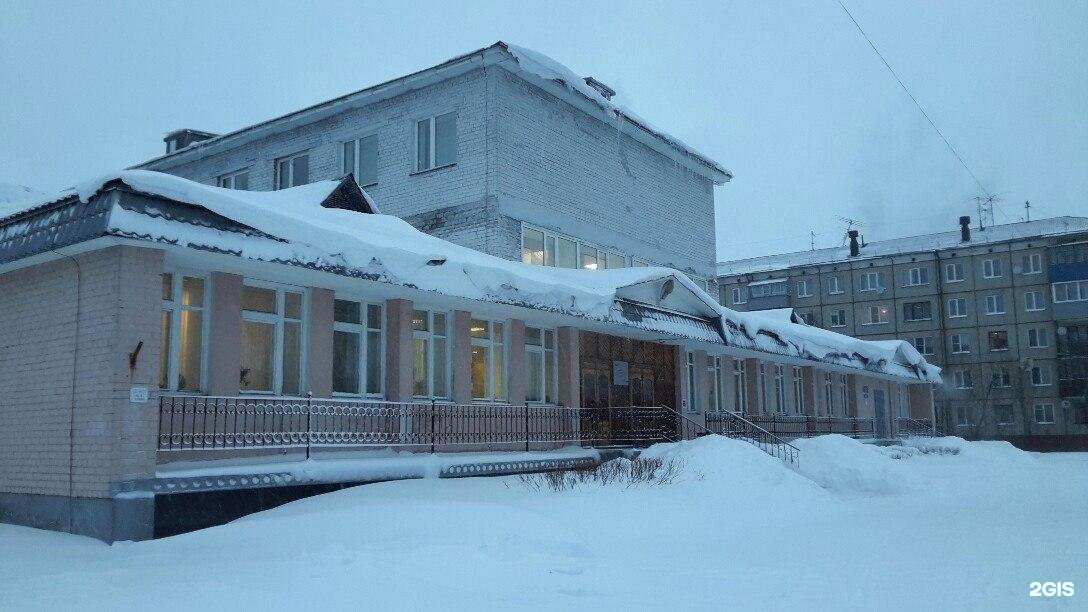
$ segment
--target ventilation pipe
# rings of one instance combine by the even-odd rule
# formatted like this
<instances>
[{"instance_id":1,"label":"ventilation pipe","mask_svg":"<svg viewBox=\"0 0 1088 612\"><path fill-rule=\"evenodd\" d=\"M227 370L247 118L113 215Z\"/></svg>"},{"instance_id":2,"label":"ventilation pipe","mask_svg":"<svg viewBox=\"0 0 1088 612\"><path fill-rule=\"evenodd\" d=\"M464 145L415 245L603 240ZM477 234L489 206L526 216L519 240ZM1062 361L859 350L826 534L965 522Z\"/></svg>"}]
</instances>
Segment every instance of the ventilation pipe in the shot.
<instances>
[{"instance_id":1,"label":"ventilation pipe","mask_svg":"<svg viewBox=\"0 0 1088 612\"><path fill-rule=\"evenodd\" d=\"M961 232L961 242L970 242L971 238L971 231L970 226L971 218L968 216L961 216L959 219L960 228Z\"/></svg>"},{"instance_id":2,"label":"ventilation pipe","mask_svg":"<svg viewBox=\"0 0 1088 612\"><path fill-rule=\"evenodd\" d=\"M850 256L855 257L859 256L860 252L860 248L858 240L859 231L855 230L849 230L848 234L850 242Z\"/></svg>"}]
</instances>

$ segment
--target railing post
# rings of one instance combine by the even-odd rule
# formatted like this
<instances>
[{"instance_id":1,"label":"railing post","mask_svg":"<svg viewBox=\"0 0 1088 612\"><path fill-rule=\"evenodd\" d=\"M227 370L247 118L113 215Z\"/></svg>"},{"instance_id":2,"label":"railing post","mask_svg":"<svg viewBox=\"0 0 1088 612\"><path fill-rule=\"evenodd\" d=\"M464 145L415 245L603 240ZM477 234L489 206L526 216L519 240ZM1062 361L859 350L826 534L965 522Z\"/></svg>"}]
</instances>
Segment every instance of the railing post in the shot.
<instances>
[{"instance_id":1,"label":"railing post","mask_svg":"<svg viewBox=\"0 0 1088 612\"><path fill-rule=\"evenodd\" d=\"M306 447L305 456L308 461L310 459L311 451L311 423L312 401L312 391L307 391L306 414Z\"/></svg>"},{"instance_id":2,"label":"railing post","mask_svg":"<svg viewBox=\"0 0 1088 612\"><path fill-rule=\"evenodd\" d=\"M431 448L431 454L435 454L436 444L436 401L433 397L431 401L430 418L431 424L430 428Z\"/></svg>"},{"instance_id":3,"label":"railing post","mask_svg":"<svg viewBox=\"0 0 1088 612\"><path fill-rule=\"evenodd\" d=\"M524 406L525 416L524 420L525 428L525 437L526 443L525 443L527 453L530 449L530 440L529 429L530 425L529 412L529 407L527 404Z\"/></svg>"}]
</instances>

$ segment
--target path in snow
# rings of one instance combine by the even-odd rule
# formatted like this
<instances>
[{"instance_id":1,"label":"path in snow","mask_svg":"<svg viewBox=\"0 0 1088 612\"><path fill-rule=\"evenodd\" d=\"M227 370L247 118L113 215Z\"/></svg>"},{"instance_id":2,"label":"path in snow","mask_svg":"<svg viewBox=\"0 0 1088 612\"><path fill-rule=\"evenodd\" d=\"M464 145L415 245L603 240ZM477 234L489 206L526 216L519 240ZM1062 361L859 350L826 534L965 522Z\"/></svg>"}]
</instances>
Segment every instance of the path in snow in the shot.
<instances>
[{"instance_id":1,"label":"path in snow","mask_svg":"<svg viewBox=\"0 0 1088 612\"><path fill-rule=\"evenodd\" d=\"M1088 590L1088 535L1083 522L1088 503L1088 454L1030 454L1003 443L969 443L947 438L935 443L959 454L922 453L918 448L880 449L836 435L797 442L802 450L798 473L745 443L718 437L655 447L647 453L683 464L678 479L669 485L585 486L568 491L533 490L517 478L401 481L369 485L304 500L219 527L163 540L107 546L91 539L0 524L0 608L22 610L51 608L276 609L323 606L333 609L560 609L632 610L653 609L1021 609L1037 601L1027 595L1031 581L1070 581ZM1063 602L1070 610L1087 595L1079 593Z\"/></svg>"}]
</instances>

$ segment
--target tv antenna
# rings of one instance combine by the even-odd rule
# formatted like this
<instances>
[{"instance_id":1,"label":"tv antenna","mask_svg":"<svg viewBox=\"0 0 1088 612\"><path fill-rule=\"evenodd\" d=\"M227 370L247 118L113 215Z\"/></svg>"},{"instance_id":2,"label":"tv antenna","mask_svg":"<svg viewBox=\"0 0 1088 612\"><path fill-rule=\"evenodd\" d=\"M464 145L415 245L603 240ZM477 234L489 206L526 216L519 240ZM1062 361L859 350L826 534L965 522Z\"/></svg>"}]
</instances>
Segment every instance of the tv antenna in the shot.
<instances>
[{"instance_id":1,"label":"tv antenna","mask_svg":"<svg viewBox=\"0 0 1088 612\"><path fill-rule=\"evenodd\" d=\"M997 195L977 196L973 199L976 201L977 213L979 224L978 230L984 230L986 225L986 220L988 216L989 226L996 225L995 214L995 204L1005 201Z\"/></svg>"},{"instance_id":2,"label":"tv antenna","mask_svg":"<svg viewBox=\"0 0 1088 612\"><path fill-rule=\"evenodd\" d=\"M849 231L857 227L859 227L863 224L858 220L843 216L837 216L837 219L846 226L843 232L842 246L848 243Z\"/></svg>"}]
</instances>

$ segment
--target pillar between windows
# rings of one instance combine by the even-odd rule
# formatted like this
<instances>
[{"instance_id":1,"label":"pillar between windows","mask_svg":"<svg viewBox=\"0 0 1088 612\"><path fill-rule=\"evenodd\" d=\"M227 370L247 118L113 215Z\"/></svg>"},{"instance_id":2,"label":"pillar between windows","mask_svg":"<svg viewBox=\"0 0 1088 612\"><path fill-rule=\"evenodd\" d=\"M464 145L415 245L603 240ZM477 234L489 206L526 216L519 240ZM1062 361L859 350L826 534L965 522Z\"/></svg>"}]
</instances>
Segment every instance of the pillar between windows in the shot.
<instances>
[{"instance_id":1,"label":"pillar between windows","mask_svg":"<svg viewBox=\"0 0 1088 612\"><path fill-rule=\"evenodd\" d=\"M512 405L524 405L526 401L525 343L525 322L516 318L508 320L509 351L507 362L507 390L508 402Z\"/></svg>"},{"instance_id":2,"label":"pillar between windows","mask_svg":"<svg viewBox=\"0 0 1088 612\"><path fill-rule=\"evenodd\" d=\"M453 370L452 397L455 404L466 404L472 402L471 373L471 336L470 331L472 315L469 311L457 310L453 312L453 332L451 357Z\"/></svg>"},{"instance_id":3,"label":"pillar between windows","mask_svg":"<svg viewBox=\"0 0 1088 612\"><path fill-rule=\"evenodd\" d=\"M579 362L580 358L579 331L573 327L565 326L557 328L557 362L558 380L557 391L559 404L571 408L580 408L580 373Z\"/></svg>"},{"instance_id":4,"label":"pillar between windows","mask_svg":"<svg viewBox=\"0 0 1088 612\"><path fill-rule=\"evenodd\" d=\"M400 402L410 401L412 397L413 365L412 319L413 309L413 301L404 299L391 299L386 301L386 367L385 380L386 400Z\"/></svg>"},{"instance_id":5,"label":"pillar between windows","mask_svg":"<svg viewBox=\"0 0 1088 612\"><path fill-rule=\"evenodd\" d=\"M315 397L326 398L332 395L334 302L334 292L328 289L310 288L310 299L307 371L307 390Z\"/></svg>"},{"instance_id":6,"label":"pillar between windows","mask_svg":"<svg viewBox=\"0 0 1088 612\"><path fill-rule=\"evenodd\" d=\"M221 272L213 272L210 276L211 289L209 315L209 335L211 339L208 350L208 373L207 394L215 396L237 396L240 392L240 380L242 337L242 302L243 276Z\"/></svg>"}]
</instances>

